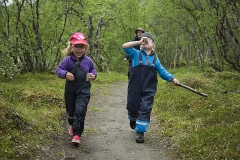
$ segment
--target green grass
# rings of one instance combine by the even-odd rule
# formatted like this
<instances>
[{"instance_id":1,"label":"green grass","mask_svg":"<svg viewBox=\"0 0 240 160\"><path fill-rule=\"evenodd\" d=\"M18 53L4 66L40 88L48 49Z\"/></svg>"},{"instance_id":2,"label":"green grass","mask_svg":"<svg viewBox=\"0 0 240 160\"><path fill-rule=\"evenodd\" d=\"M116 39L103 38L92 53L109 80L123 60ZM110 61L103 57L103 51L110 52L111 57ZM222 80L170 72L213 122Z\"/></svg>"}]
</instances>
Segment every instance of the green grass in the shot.
<instances>
[{"instance_id":1,"label":"green grass","mask_svg":"<svg viewBox=\"0 0 240 160\"><path fill-rule=\"evenodd\" d=\"M105 111L101 108L91 106L90 111L94 112Z\"/></svg>"},{"instance_id":2,"label":"green grass","mask_svg":"<svg viewBox=\"0 0 240 160\"><path fill-rule=\"evenodd\" d=\"M158 91L155 97L154 111L158 118L160 127L162 131L162 136L170 137L172 145L179 146L178 151L182 159L240 159L240 137L239 139L240 131L240 87L239 83L240 79L240 75L237 73L224 72L218 73L190 73L186 71L184 73L180 72L175 74L180 81L182 83L196 89L209 95L207 99L185 89L181 88L160 80L158 87Z\"/></svg>"},{"instance_id":3,"label":"green grass","mask_svg":"<svg viewBox=\"0 0 240 160\"><path fill-rule=\"evenodd\" d=\"M240 133L240 77L239 73L224 72L216 73L211 72L199 73L196 69L192 68L188 70L181 68L177 70L170 70L182 83L209 95L209 97L205 98L183 88L178 87L160 79L158 85L158 90L155 97L155 101L153 109L154 114L158 120L159 126L157 133L163 138L170 139L170 145L175 146L179 154L182 159L240 159L240 141L239 137ZM34 149L38 146L49 144L51 137L57 133L63 133L63 126L62 117L65 116L65 109L63 96L65 80L59 78L55 75L43 73L20 75L10 80L1 79L0 89L0 157L7 159L30 159L30 155L36 153ZM127 81L127 74L120 74L114 72L110 73L99 73L98 77L92 84L92 93L98 92L100 96L106 93L106 89L110 83L118 81ZM95 134L98 129L85 128L87 133ZM91 105L91 111L98 112L102 112L96 107Z\"/></svg>"},{"instance_id":4,"label":"green grass","mask_svg":"<svg viewBox=\"0 0 240 160\"><path fill-rule=\"evenodd\" d=\"M57 77L56 75L44 73L31 74L30 73L25 75L19 75L13 79L1 79L0 90L0 122L1 120L0 129L0 156L4 159L30 159L29 155L32 155L35 151L34 149L38 146L49 144L51 137L57 133L64 133L62 117L65 116L65 108L63 96L65 80ZM92 84L91 92L100 92L100 94L105 94L105 89L109 83L114 83L112 82L127 80L127 76L112 72L110 73L99 73L97 79ZM95 130L87 129L86 127L86 132L95 132ZM100 109L91 107L92 110L97 112Z\"/></svg>"}]
</instances>

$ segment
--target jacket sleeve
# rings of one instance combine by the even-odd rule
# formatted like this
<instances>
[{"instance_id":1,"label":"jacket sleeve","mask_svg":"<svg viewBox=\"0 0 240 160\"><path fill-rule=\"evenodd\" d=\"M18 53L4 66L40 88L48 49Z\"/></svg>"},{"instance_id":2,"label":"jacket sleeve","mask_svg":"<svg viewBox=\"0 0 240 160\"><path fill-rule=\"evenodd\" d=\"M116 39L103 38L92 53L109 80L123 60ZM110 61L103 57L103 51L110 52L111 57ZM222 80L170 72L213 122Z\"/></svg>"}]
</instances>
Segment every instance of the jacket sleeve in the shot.
<instances>
[{"instance_id":1,"label":"jacket sleeve","mask_svg":"<svg viewBox=\"0 0 240 160\"><path fill-rule=\"evenodd\" d=\"M90 67L89 72L94 74L95 76L96 77L97 77L97 72L93 62L92 62ZM97 78L95 78L95 79L96 79Z\"/></svg>"},{"instance_id":2,"label":"jacket sleeve","mask_svg":"<svg viewBox=\"0 0 240 160\"><path fill-rule=\"evenodd\" d=\"M169 82L171 82L174 77L174 76L165 69L161 64L160 60L158 59L156 62L155 67L157 71L161 78Z\"/></svg>"},{"instance_id":3,"label":"jacket sleeve","mask_svg":"<svg viewBox=\"0 0 240 160\"><path fill-rule=\"evenodd\" d=\"M132 47L130 48L123 48L123 49L125 52L127 57L129 57L133 59L134 54L136 54L137 50L136 50Z\"/></svg>"},{"instance_id":4,"label":"jacket sleeve","mask_svg":"<svg viewBox=\"0 0 240 160\"><path fill-rule=\"evenodd\" d=\"M63 60L59 65L56 70L56 73L59 78L61 78L65 79L66 77L67 71L68 73L67 66L67 57L63 59Z\"/></svg>"}]
</instances>

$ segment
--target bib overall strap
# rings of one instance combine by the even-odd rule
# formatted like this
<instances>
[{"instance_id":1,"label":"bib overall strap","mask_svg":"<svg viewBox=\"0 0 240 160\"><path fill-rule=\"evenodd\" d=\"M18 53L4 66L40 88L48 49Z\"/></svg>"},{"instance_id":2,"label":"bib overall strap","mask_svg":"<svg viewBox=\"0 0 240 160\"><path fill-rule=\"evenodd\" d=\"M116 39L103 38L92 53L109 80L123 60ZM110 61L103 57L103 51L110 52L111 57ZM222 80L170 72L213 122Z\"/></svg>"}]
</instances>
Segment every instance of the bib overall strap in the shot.
<instances>
[{"instance_id":1,"label":"bib overall strap","mask_svg":"<svg viewBox=\"0 0 240 160\"><path fill-rule=\"evenodd\" d=\"M85 56L83 55L82 55L79 60L75 61L77 60L74 60L74 65L76 66L80 66L81 61L83 60Z\"/></svg>"},{"instance_id":2,"label":"bib overall strap","mask_svg":"<svg viewBox=\"0 0 240 160\"><path fill-rule=\"evenodd\" d=\"M143 52L139 51L139 65L142 65L142 53Z\"/></svg>"},{"instance_id":3,"label":"bib overall strap","mask_svg":"<svg viewBox=\"0 0 240 160\"><path fill-rule=\"evenodd\" d=\"M155 55L152 63L152 67L154 67L157 59L157 56Z\"/></svg>"},{"instance_id":4,"label":"bib overall strap","mask_svg":"<svg viewBox=\"0 0 240 160\"><path fill-rule=\"evenodd\" d=\"M142 52L140 50L139 55L139 65L142 65ZM154 67L157 59L157 55L155 54L152 64L152 67Z\"/></svg>"}]
</instances>

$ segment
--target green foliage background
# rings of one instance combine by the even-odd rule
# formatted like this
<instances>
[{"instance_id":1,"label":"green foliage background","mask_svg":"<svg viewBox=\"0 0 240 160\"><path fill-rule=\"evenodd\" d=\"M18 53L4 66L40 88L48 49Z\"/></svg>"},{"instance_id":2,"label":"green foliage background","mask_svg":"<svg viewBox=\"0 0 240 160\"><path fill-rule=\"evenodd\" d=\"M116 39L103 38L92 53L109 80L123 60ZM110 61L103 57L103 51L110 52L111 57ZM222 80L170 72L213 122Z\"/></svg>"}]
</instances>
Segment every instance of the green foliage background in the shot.
<instances>
[{"instance_id":1,"label":"green foliage background","mask_svg":"<svg viewBox=\"0 0 240 160\"><path fill-rule=\"evenodd\" d=\"M240 51L239 42L240 32L239 27L240 15L239 11L240 2L235 0L231 1L227 0L201 0L197 1L179 0L91 0L72 1L44 0L27 1L23 0L13 0L13 4L7 4L5 0L0 0L0 91L0 157L11 158L30 158L31 153L35 151L32 143L32 139L38 144L49 144L46 137L50 137L56 132L62 133L62 124L58 121L65 112L62 94L63 90L63 81L52 74L63 57L62 50L66 47L70 36L73 32L80 31L86 34L91 49L88 54L93 60L100 74L93 86L93 90L113 82L127 79L126 75L128 65L123 61L124 53L122 49L122 44L133 39L135 35L134 31L137 27L142 27L153 34L156 45L156 51L162 64L182 82L194 88L209 94L208 100L198 96L159 80L158 92L155 100L154 113L159 120L160 130L156 132L170 141L170 146L175 146L182 159L240 159L239 127L239 108L240 100L239 93ZM47 127L49 134L44 133Z\"/></svg>"},{"instance_id":2,"label":"green foliage background","mask_svg":"<svg viewBox=\"0 0 240 160\"><path fill-rule=\"evenodd\" d=\"M239 27L240 15L238 11L239 7L239 2L226 0L222 1L215 1L203 0L199 1L177 0L161 0L157 1L151 0L137 0L129 1L125 0L69 1L48 0L24 1L14 1L9 6L4 0L0 1L1 14L0 27L1 31L0 36L0 54L1 58L0 69L0 75L9 78L14 77L17 73L38 72L53 72L63 57L62 51L66 46L71 34L77 31L85 33L91 48L88 54L94 61L99 71L107 72L111 71L122 72L126 72L127 66L118 64L123 62L124 53L122 50L122 44L133 39L135 36L134 30L139 27L143 27L146 31L150 31L154 36L156 44L156 51L163 64L166 68L177 68L184 65L187 68L192 65L198 65L200 71L204 71L210 66L217 71L235 70L240 73L239 38L240 34Z\"/></svg>"}]
</instances>

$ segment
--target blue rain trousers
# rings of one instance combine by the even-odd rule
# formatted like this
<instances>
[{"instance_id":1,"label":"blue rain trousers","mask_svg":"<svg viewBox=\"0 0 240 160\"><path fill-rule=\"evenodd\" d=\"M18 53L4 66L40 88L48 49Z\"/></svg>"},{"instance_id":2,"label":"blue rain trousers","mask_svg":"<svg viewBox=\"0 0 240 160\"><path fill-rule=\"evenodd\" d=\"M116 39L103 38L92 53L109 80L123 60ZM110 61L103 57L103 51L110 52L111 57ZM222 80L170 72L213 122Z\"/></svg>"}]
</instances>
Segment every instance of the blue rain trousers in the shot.
<instances>
[{"instance_id":1,"label":"blue rain trousers","mask_svg":"<svg viewBox=\"0 0 240 160\"><path fill-rule=\"evenodd\" d=\"M154 100L154 96L156 92L157 88L157 84L158 82L156 69L154 67L156 60L156 56L153 61L152 66L148 65L142 65L142 54L140 51L139 58L139 65L132 68L130 74L131 72L131 78L128 85L128 93L127 102L128 118L131 120L136 120L136 126L135 131L138 132L146 132L147 130L148 125L150 122L150 115L151 113Z\"/></svg>"}]
</instances>

